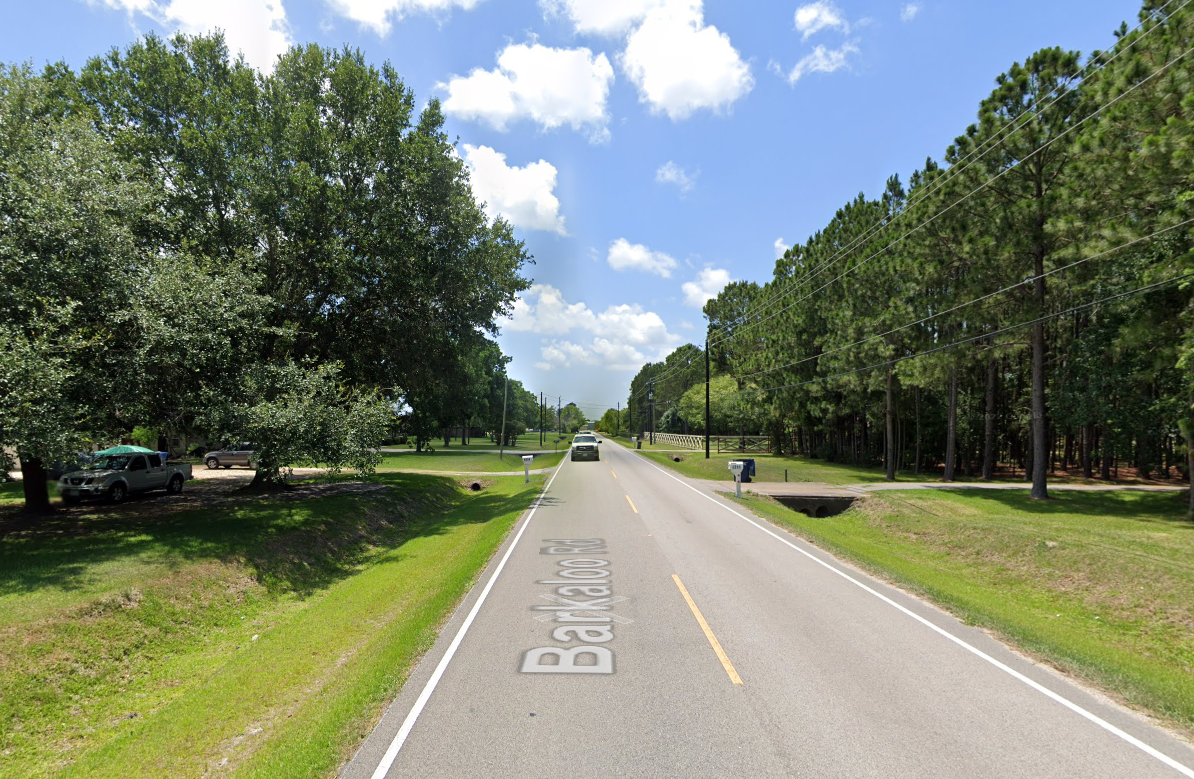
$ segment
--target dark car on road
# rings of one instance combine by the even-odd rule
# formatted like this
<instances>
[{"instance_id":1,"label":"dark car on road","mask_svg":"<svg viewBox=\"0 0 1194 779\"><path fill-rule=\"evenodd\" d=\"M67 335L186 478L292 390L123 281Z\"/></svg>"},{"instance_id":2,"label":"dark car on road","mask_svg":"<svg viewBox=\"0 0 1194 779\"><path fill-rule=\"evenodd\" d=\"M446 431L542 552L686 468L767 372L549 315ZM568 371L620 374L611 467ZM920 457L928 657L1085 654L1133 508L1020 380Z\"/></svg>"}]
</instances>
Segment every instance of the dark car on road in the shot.
<instances>
[{"instance_id":1,"label":"dark car on road","mask_svg":"<svg viewBox=\"0 0 1194 779\"><path fill-rule=\"evenodd\" d=\"M237 465L248 467L256 467L255 447L249 443L241 444L207 452L204 456L204 463L208 469L227 468Z\"/></svg>"}]
</instances>

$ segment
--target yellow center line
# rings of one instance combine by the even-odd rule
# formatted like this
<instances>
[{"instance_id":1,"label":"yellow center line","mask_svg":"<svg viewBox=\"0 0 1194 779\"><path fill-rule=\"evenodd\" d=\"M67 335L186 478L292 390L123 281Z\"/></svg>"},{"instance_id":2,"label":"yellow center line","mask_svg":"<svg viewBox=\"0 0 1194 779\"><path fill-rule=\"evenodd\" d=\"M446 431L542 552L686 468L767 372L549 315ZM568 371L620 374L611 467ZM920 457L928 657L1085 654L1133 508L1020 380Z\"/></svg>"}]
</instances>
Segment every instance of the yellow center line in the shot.
<instances>
[{"instance_id":1,"label":"yellow center line","mask_svg":"<svg viewBox=\"0 0 1194 779\"><path fill-rule=\"evenodd\" d=\"M627 500L635 514L636 514L640 513L638 512L629 495L625 496Z\"/></svg>"},{"instance_id":2,"label":"yellow center line","mask_svg":"<svg viewBox=\"0 0 1194 779\"><path fill-rule=\"evenodd\" d=\"M699 624L716 655L722 664L732 683L738 685L743 685L743 681L738 674L695 603L684 586L678 575L673 573L672 577Z\"/></svg>"},{"instance_id":3,"label":"yellow center line","mask_svg":"<svg viewBox=\"0 0 1194 779\"><path fill-rule=\"evenodd\" d=\"M611 474L616 480L616 473L614 473L611 469Z\"/></svg>"}]
</instances>

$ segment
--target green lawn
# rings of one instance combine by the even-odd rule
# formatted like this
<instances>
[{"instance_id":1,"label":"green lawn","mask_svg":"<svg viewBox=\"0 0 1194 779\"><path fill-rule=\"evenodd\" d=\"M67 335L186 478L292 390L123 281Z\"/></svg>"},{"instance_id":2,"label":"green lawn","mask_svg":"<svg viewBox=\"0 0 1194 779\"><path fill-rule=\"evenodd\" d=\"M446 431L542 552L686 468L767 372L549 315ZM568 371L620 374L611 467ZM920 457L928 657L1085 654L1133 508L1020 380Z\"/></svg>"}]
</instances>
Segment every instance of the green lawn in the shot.
<instances>
[{"instance_id":1,"label":"green lawn","mask_svg":"<svg viewBox=\"0 0 1194 779\"><path fill-rule=\"evenodd\" d=\"M384 474L369 480L382 491L296 499L277 497L174 512L168 510L116 513L104 506L87 515L61 514L0 538L0 775L6 779L49 777L199 777L215 773L237 777L326 777L354 751L488 559L544 481L501 480L479 494L464 490L448 477ZM0 501L10 505L19 488L0 486ZM350 489L342 481L320 489Z\"/></svg>"},{"instance_id":2,"label":"green lawn","mask_svg":"<svg viewBox=\"0 0 1194 779\"><path fill-rule=\"evenodd\" d=\"M756 481L769 482L784 482L787 470L787 480L795 482L814 482L836 485L884 481L884 471L880 468L868 468L797 457L752 453L742 455L711 452L710 458L706 460L703 451L665 453L650 452L643 455L655 462L666 465L688 477L733 482L728 466L728 461L745 457L753 457L756 463ZM924 474L917 476L904 472L896 479L902 481L926 481L940 478L934 475ZM675 457L683 459L680 463L673 462Z\"/></svg>"},{"instance_id":3,"label":"green lawn","mask_svg":"<svg viewBox=\"0 0 1194 779\"><path fill-rule=\"evenodd\" d=\"M378 468L378 473L402 470L424 470L497 473L502 472L522 472L524 468L521 453L508 453L501 459L497 453L489 453L452 450L438 450L433 452L412 452L400 454L385 454ZM536 455L531 465L532 470L553 467L558 464L563 453Z\"/></svg>"},{"instance_id":4,"label":"green lawn","mask_svg":"<svg viewBox=\"0 0 1194 779\"><path fill-rule=\"evenodd\" d=\"M1050 502L1033 502L1023 492L938 490L886 492L835 518L811 519L763 496L746 495L742 501L752 510L841 555L930 598L972 624L989 628L1028 650L1186 728L1194 728L1194 524L1184 519L1185 494L1057 492Z\"/></svg>"}]
</instances>

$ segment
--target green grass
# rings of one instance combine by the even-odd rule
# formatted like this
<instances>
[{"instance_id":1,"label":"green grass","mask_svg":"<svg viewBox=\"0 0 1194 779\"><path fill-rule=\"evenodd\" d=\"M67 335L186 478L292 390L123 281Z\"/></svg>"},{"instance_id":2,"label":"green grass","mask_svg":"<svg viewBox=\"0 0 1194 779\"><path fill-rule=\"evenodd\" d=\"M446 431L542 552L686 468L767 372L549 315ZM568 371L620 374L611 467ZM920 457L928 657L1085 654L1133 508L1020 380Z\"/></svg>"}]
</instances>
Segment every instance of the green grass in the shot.
<instances>
[{"instance_id":1,"label":"green grass","mask_svg":"<svg viewBox=\"0 0 1194 779\"><path fill-rule=\"evenodd\" d=\"M214 772L239 777L319 777L331 775L362 740L446 618L544 481L501 480L481 493L466 492L448 477L384 474L370 480L380 491L301 499L275 497L201 510L56 515L29 528L0 535L0 777L199 777ZM3 486L0 499L11 504L12 486Z\"/></svg>"},{"instance_id":2,"label":"green grass","mask_svg":"<svg viewBox=\"0 0 1194 779\"><path fill-rule=\"evenodd\" d=\"M521 473L524 469L520 453L507 453L503 459L497 454L464 451L438 450L433 452L394 454L385 454L378 468L379 473L403 470L420 470L497 473L504 472ZM532 470L553 467L560 462L563 453L536 455L531 465Z\"/></svg>"},{"instance_id":3,"label":"green grass","mask_svg":"<svg viewBox=\"0 0 1194 779\"><path fill-rule=\"evenodd\" d=\"M711 452L709 460L705 460L703 450L689 453L676 452L667 454L651 452L644 455L653 461L670 467L683 475L695 478L733 482L732 475L728 469L728 461L745 457L755 458L757 482L784 482L787 470L787 480L794 482L813 482L835 485L885 481L882 468L872 468L833 463L801 457L779 456L763 453L732 454ZM928 481L940 478L930 474L914 475L905 473L898 476L897 481ZM677 463L672 460L676 456L682 457L682 462Z\"/></svg>"},{"instance_id":4,"label":"green grass","mask_svg":"<svg viewBox=\"0 0 1194 779\"><path fill-rule=\"evenodd\" d=\"M1059 492L1050 502L1034 502L1020 492L937 490L883 493L834 518L811 519L764 496L745 495L742 502L753 511L944 606L969 623L988 628L1037 655L1185 728L1194 728L1194 524L1184 519L1184 494Z\"/></svg>"}]
</instances>

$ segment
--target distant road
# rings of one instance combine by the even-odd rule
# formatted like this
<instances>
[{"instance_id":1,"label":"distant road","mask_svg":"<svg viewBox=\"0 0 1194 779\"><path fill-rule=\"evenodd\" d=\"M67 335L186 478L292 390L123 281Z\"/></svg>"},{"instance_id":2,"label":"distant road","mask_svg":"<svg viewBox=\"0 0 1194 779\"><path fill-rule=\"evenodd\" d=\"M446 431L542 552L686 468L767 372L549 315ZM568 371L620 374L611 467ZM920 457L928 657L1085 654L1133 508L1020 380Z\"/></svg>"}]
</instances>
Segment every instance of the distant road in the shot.
<instances>
[{"instance_id":1,"label":"distant road","mask_svg":"<svg viewBox=\"0 0 1194 779\"><path fill-rule=\"evenodd\" d=\"M1105 701L925 603L889 587L716 497L700 482L685 480L619 447L605 445L603 462L562 462L534 515L520 523L406 685L403 692L342 774L345 779L508 777L943 777L1129 779L1194 776L1194 750L1145 720Z\"/></svg>"}]
</instances>

